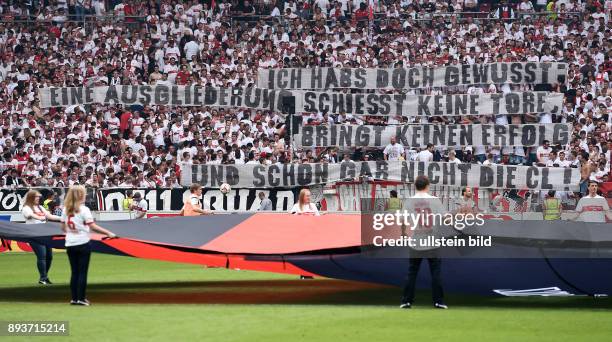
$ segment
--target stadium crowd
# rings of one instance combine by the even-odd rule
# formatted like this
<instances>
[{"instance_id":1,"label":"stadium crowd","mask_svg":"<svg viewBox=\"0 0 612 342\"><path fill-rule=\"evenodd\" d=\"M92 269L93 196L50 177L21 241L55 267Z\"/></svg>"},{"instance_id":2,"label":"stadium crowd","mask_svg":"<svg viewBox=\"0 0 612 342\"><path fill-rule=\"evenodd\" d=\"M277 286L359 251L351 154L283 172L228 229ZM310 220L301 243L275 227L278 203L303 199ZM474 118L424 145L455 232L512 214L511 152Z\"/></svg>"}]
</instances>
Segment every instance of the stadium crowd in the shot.
<instances>
[{"instance_id":1,"label":"stadium crowd","mask_svg":"<svg viewBox=\"0 0 612 342\"><path fill-rule=\"evenodd\" d=\"M0 48L1 187L86 185L92 187L179 187L180 168L196 163L229 164L309 162L339 162L343 160L406 159L492 164L518 164L581 168L583 180L607 181L610 177L612 110L610 29L611 1L582 0L485 2L473 0L390 0L386 1L342 0L318 0L194 1L29 0L0 2ZM501 61L555 61L571 63L566 82L535 88L565 93L565 104L561 115L527 113L521 116L477 116L414 118L302 112L305 124L397 124L418 122L459 123L533 123L572 122L575 131L568 146L542 146L531 148L496 146L467 146L445 149L430 146L420 149L394 144L382 149L331 148L310 150L289 149L284 123L284 114L233 108L96 105L43 109L39 107L37 88L129 84L196 84L223 87L254 86L258 68L307 67L399 67L483 63ZM500 92L534 90L534 86L489 85L419 90L421 94Z\"/></svg>"}]
</instances>

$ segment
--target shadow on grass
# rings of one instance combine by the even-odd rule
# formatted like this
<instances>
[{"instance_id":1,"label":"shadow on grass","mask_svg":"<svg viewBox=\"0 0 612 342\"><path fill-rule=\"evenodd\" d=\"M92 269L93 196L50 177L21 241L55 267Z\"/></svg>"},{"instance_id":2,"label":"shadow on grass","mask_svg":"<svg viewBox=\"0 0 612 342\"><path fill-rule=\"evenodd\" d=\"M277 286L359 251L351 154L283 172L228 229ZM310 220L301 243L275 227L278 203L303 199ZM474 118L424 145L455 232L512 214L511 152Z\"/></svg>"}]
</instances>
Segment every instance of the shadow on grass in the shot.
<instances>
[{"instance_id":1,"label":"shadow on grass","mask_svg":"<svg viewBox=\"0 0 612 342\"><path fill-rule=\"evenodd\" d=\"M399 304L401 289L394 287L372 284L329 279L301 280L232 281L170 282L153 282L90 284L88 288L88 298L97 304L275 304L298 305L340 305L385 306L394 307ZM588 297L516 297L510 298L495 296L477 296L448 294L448 305L461 308L478 307L489 307L515 309L612 309L612 300L608 298L595 299ZM52 285L50 286L32 286L5 288L0 288L0 302L65 303L69 300L69 288L65 285ZM418 305L429 305L430 295L429 291L420 291L417 295Z\"/></svg>"}]
</instances>

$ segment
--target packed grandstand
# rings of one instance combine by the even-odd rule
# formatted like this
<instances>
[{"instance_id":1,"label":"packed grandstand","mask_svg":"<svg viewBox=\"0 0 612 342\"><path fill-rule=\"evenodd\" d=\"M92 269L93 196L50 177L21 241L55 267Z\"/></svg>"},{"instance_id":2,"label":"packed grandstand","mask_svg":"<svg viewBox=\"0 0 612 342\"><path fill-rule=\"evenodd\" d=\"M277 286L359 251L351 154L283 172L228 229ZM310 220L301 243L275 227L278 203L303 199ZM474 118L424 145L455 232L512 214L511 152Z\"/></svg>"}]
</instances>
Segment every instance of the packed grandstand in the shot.
<instances>
[{"instance_id":1,"label":"packed grandstand","mask_svg":"<svg viewBox=\"0 0 612 342\"><path fill-rule=\"evenodd\" d=\"M181 170L196 164L242 164L339 163L345 160L406 160L580 168L581 180L580 193L585 194L588 180L599 182L605 194L610 176L610 152L612 148L612 91L609 86L612 67L610 41L612 1L576 0L549 1L403 0L399 1L327 0L301 1L155 1L32 1L4 1L0 7L0 103L2 131L0 150L3 188L40 187L65 187L80 184L93 188L181 188ZM301 113L304 125L396 125L412 123L471 124L570 123L574 130L566 145L516 146L469 146L416 148L412 146L292 148L286 135L285 114L272 111L213 107L93 105L41 108L38 88L119 85L195 85L219 87L251 87L257 84L258 69L331 67L384 68L469 64L496 62L564 62L570 64L565 82L546 86L493 84L403 90L404 94L501 93L535 90L563 92L564 104L561 112L522 115L400 116L337 114L324 111Z\"/></svg>"}]
</instances>

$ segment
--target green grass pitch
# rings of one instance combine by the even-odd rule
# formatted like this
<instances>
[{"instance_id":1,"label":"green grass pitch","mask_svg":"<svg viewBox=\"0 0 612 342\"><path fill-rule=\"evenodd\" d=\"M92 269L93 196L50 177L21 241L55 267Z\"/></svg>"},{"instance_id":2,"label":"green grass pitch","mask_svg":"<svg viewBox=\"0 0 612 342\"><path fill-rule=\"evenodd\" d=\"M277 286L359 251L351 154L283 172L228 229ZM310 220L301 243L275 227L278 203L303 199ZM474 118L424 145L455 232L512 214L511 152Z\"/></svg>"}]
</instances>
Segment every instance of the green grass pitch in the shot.
<instances>
[{"instance_id":1,"label":"green grass pitch","mask_svg":"<svg viewBox=\"0 0 612 342\"><path fill-rule=\"evenodd\" d=\"M436 310L429 306L429 292L420 292L416 306L410 310L399 310L400 288L325 279L300 280L293 276L221 269L207 269L203 267L97 254L92 255L88 293L92 307L68 306L69 292L67 285L69 270L66 253L56 253L50 277L56 284L42 287L36 284L35 258L31 253L0 254L0 320L69 320L70 337L0 337L2 341L22 340L95 341L373 341L504 341L612 341L612 301L608 299L593 299L585 297L561 298L508 298L447 295L450 310Z\"/></svg>"}]
</instances>

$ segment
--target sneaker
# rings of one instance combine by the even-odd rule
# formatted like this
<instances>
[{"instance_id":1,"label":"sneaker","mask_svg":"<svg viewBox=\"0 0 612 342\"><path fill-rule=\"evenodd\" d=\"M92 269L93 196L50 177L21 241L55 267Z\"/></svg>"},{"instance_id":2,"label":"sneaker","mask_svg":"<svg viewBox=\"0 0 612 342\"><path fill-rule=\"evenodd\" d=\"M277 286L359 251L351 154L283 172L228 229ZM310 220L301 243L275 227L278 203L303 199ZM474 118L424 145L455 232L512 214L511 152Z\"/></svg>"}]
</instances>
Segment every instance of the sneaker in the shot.
<instances>
[{"instance_id":1,"label":"sneaker","mask_svg":"<svg viewBox=\"0 0 612 342\"><path fill-rule=\"evenodd\" d=\"M70 305L77 305L78 301L74 300L71 300L70 303Z\"/></svg>"},{"instance_id":2,"label":"sneaker","mask_svg":"<svg viewBox=\"0 0 612 342\"><path fill-rule=\"evenodd\" d=\"M48 285L52 285L53 284L48 277L47 279L46 277L45 281Z\"/></svg>"},{"instance_id":3,"label":"sneaker","mask_svg":"<svg viewBox=\"0 0 612 342\"><path fill-rule=\"evenodd\" d=\"M440 309L448 309L448 306L443 303L434 303L434 307Z\"/></svg>"},{"instance_id":4,"label":"sneaker","mask_svg":"<svg viewBox=\"0 0 612 342\"><path fill-rule=\"evenodd\" d=\"M403 303L400 305L400 309L410 309L411 307L411 303L407 302L408 303Z\"/></svg>"},{"instance_id":5,"label":"sneaker","mask_svg":"<svg viewBox=\"0 0 612 342\"><path fill-rule=\"evenodd\" d=\"M80 300L76 302L76 305L86 306L90 306L91 305L89 301L87 300Z\"/></svg>"},{"instance_id":6,"label":"sneaker","mask_svg":"<svg viewBox=\"0 0 612 342\"><path fill-rule=\"evenodd\" d=\"M51 284L47 281L49 280L44 279L40 279L38 283L42 285L46 285Z\"/></svg>"}]
</instances>

